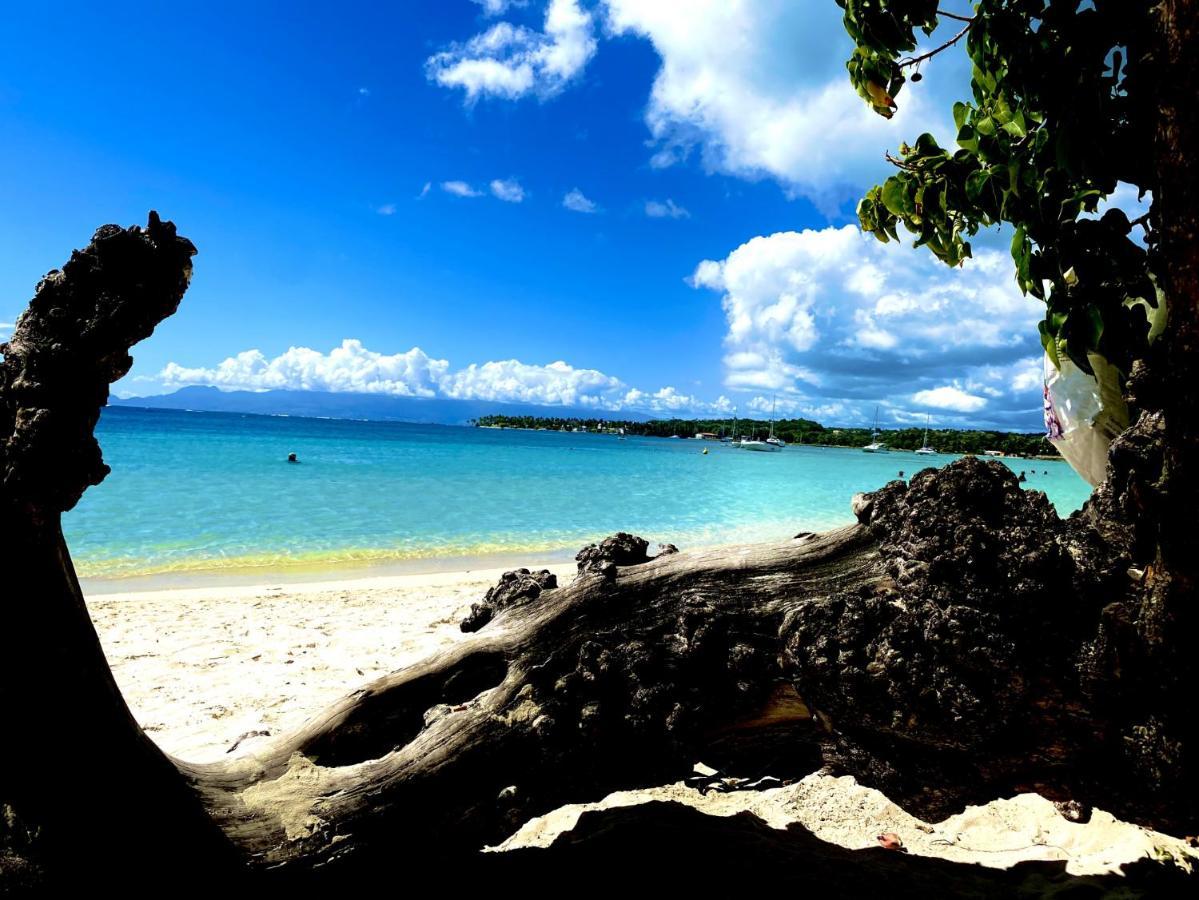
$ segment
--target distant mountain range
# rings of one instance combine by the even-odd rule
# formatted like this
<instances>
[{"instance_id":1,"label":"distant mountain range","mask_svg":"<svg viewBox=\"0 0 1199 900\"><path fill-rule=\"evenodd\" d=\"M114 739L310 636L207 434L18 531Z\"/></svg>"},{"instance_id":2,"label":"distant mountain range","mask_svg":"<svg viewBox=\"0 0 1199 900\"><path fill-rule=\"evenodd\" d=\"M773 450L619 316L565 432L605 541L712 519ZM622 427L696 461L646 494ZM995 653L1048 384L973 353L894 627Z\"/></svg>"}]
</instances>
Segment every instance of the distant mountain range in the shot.
<instances>
[{"instance_id":1,"label":"distant mountain range","mask_svg":"<svg viewBox=\"0 0 1199 900\"><path fill-rule=\"evenodd\" d=\"M112 406L278 415L395 421L425 424L467 425L472 420L487 415L528 416L547 416L592 418L605 415L602 411L589 408L438 398L397 397L372 394L282 390L260 392L224 391L208 386L183 387L170 394L109 400ZM621 419L642 422L651 420L652 416L622 411L607 414Z\"/></svg>"}]
</instances>

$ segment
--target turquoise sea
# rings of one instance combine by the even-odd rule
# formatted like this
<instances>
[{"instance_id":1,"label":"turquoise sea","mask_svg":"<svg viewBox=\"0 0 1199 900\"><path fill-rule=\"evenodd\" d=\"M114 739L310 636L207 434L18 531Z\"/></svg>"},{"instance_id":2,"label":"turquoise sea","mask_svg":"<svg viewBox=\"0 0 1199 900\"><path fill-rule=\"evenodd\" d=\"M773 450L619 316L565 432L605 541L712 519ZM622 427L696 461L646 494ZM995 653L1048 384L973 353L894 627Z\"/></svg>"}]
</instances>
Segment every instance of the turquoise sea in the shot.
<instances>
[{"instance_id":1,"label":"turquoise sea","mask_svg":"<svg viewBox=\"0 0 1199 900\"><path fill-rule=\"evenodd\" d=\"M802 530L820 530L852 521L849 505L852 494L956 457L920 457L904 451L873 455L856 450L794 446L775 454L745 452L708 442L602 435L136 409L106 408L96 432L113 473L64 518L64 528L79 574L91 584L126 583L129 576L292 574L356 565L463 568L475 565L569 559L580 546L621 529L686 548L723 542L781 539ZM1091 490L1065 463L1016 459L1007 464L1030 473L1026 488L1044 490L1063 515L1081 506ZM289 452L299 455L298 466L285 462Z\"/></svg>"}]
</instances>

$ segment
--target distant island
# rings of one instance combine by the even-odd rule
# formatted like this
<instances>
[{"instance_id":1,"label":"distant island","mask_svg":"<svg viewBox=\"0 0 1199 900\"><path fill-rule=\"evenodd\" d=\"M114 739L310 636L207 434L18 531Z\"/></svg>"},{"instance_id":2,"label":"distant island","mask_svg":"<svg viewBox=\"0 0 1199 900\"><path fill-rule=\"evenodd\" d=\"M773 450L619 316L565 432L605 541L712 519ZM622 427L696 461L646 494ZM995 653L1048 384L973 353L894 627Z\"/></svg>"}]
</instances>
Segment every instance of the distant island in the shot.
<instances>
[{"instance_id":1,"label":"distant island","mask_svg":"<svg viewBox=\"0 0 1199 900\"><path fill-rule=\"evenodd\" d=\"M617 419L531 416L527 415L485 415L474 421L480 427L567 431L608 432L642 436L693 438L700 433L716 438L733 435L734 419L655 419L644 421ZM1023 457L1058 456L1056 449L1041 433L1019 433L984 430L928 429L928 444L940 452L956 454L984 454L988 451ZM863 447L872 441L872 430L863 428L830 428L812 420L799 418L775 420L773 433L787 443L822 446ZM924 427L880 430L882 441L895 450L916 450L924 444ZM769 420L735 419L736 434L743 436L755 434L763 438L770 430Z\"/></svg>"},{"instance_id":2,"label":"distant island","mask_svg":"<svg viewBox=\"0 0 1199 900\"><path fill-rule=\"evenodd\" d=\"M543 412L548 408L538 404L448 398L405 397L383 394L305 390L229 391L209 386L188 386L168 394L110 399L110 405L152 409L174 409L195 411L401 422L420 424L470 425L479 417L498 414L513 417L529 417ZM590 410L561 406L562 414L574 416L590 415ZM630 418L649 419L647 415L626 414Z\"/></svg>"}]
</instances>

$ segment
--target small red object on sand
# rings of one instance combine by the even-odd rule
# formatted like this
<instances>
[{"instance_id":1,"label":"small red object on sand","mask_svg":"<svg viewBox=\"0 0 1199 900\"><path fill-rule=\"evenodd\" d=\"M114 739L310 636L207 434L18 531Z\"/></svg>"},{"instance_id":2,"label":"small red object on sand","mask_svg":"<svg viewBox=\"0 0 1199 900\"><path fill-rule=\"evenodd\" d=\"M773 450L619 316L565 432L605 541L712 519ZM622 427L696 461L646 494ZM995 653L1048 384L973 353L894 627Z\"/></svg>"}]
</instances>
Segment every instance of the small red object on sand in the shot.
<instances>
[{"instance_id":1,"label":"small red object on sand","mask_svg":"<svg viewBox=\"0 0 1199 900\"><path fill-rule=\"evenodd\" d=\"M906 852L902 841L896 833L892 832L888 832L877 835L877 839L881 847L887 850Z\"/></svg>"}]
</instances>

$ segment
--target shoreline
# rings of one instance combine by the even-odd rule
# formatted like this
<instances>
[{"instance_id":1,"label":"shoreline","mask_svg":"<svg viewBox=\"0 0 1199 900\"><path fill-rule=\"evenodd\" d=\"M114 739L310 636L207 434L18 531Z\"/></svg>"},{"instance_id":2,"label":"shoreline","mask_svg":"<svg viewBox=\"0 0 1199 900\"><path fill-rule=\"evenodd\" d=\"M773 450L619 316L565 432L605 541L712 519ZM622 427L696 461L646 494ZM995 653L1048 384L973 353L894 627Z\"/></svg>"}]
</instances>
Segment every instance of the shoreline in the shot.
<instances>
[{"instance_id":1,"label":"shoreline","mask_svg":"<svg viewBox=\"0 0 1199 900\"><path fill-rule=\"evenodd\" d=\"M393 580L414 579L436 580L438 576L460 576L469 574L494 573L496 580L505 571L516 568L550 568L572 564L578 548L520 553L516 551L464 556L455 555L385 559L342 560L326 563L265 564L258 566L194 568L170 571L103 576L79 575L79 581L85 597L120 597L137 594L185 593L191 591L209 592L217 589L244 592L285 585L294 592L309 592L316 589L330 589L345 584L368 588L385 587Z\"/></svg>"},{"instance_id":2,"label":"shoreline","mask_svg":"<svg viewBox=\"0 0 1199 900\"><path fill-rule=\"evenodd\" d=\"M601 541L614 532L607 531L553 548L509 549L478 553L396 557L387 556L328 559L287 561L272 557L259 564L201 565L165 570L106 575L77 574L85 596L107 596L152 592L251 588L268 584L296 587L408 577L489 572L501 573L516 568L550 568L574 565L575 556L583 546ZM660 542L669 542L687 550L705 550L723 546L782 540L800 531L828 531L854 522L847 500L843 520L808 525L783 521L762 522L755 528L734 528L704 533L651 536L649 530L631 526L628 531L646 537L652 550Z\"/></svg>"}]
</instances>

